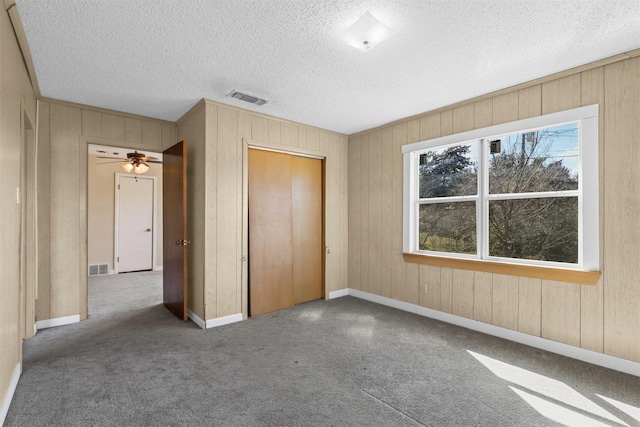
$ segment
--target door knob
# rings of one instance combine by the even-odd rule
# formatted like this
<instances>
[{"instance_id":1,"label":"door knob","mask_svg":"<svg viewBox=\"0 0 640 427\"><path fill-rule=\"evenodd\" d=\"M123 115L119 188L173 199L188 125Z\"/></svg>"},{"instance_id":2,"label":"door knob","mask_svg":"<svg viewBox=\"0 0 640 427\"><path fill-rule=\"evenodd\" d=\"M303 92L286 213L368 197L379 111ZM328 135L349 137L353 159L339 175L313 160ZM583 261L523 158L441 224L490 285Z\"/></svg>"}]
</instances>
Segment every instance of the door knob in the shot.
<instances>
[{"instance_id":1,"label":"door knob","mask_svg":"<svg viewBox=\"0 0 640 427\"><path fill-rule=\"evenodd\" d=\"M185 246L191 243L189 240L177 240L176 243L176 245L180 245Z\"/></svg>"},{"instance_id":2,"label":"door knob","mask_svg":"<svg viewBox=\"0 0 640 427\"><path fill-rule=\"evenodd\" d=\"M151 228L148 228L144 231L148 232L151 232Z\"/></svg>"}]
</instances>

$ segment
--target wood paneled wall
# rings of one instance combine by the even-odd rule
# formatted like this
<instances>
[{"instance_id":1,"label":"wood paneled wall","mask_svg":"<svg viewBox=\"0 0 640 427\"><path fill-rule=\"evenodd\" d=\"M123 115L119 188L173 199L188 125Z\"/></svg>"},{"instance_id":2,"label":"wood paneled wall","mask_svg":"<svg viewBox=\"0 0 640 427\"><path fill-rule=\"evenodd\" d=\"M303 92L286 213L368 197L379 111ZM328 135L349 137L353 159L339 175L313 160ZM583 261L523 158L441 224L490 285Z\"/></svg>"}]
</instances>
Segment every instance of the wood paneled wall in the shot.
<instances>
[{"instance_id":1,"label":"wood paneled wall","mask_svg":"<svg viewBox=\"0 0 640 427\"><path fill-rule=\"evenodd\" d=\"M638 223L640 208L640 169L637 165L640 158L640 58L632 58L541 82L463 103L351 136L349 142L349 287L592 350L640 362L640 230ZM600 164L601 244L603 275L595 286L590 286L471 271L404 263L402 257L402 145L428 139L582 106L600 104Z\"/></svg>"},{"instance_id":2,"label":"wood paneled wall","mask_svg":"<svg viewBox=\"0 0 640 427\"><path fill-rule=\"evenodd\" d=\"M325 212L326 224L325 237L328 250L325 267L326 293L347 287L347 136L266 116L207 100L204 100L178 121L178 137L188 139L190 166L194 175L190 177L189 191L198 201L193 200L193 208L198 211L188 214L193 225L189 233L193 242L189 255L192 259L190 286L196 293L189 308L202 318L208 320L246 312L246 296L243 292L243 273L246 256L243 243L243 140L254 140L264 147L275 146L293 151L299 148L315 150L326 156L326 201Z\"/></svg>"},{"instance_id":3,"label":"wood paneled wall","mask_svg":"<svg viewBox=\"0 0 640 427\"><path fill-rule=\"evenodd\" d=\"M34 92L7 9L12 5L6 1L0 13L0 196L2 200L0 207L0 296L0 407L8 403L8 390L17 367L21 362L22 337L20 332L26 332L30 336L29 331L20 331L24 315L21 308L20 240L21 218L21 204L17 203L16 190L22 187L21 178L21 156L26 147L23 122L25 114L35 126L36 114L36 105ZM28 170L29 179L33 179L33 170ZM29 268L33 260L27 260ZM0 411L0 424L3 421Z\"/></svg>"},{"instance_id":4,"label":"wood paneled wall","mask_svg":"<svg viewBox=\"0 0 640 427\"><path fill-rule=\"evenodd\" d=\"M87 238L87 144L92 143L134 149L160 151L176 142L176 125L171 123L46 99L40 102L38 130L39 176L39 197L42 220L40 226L48 228L45 238L40 239L40 275L38 285L38 297L36 303L36 319L43 320L79 314L83 320L87 316L87 281L88 277Z\"/></svg>"}]
</instances>

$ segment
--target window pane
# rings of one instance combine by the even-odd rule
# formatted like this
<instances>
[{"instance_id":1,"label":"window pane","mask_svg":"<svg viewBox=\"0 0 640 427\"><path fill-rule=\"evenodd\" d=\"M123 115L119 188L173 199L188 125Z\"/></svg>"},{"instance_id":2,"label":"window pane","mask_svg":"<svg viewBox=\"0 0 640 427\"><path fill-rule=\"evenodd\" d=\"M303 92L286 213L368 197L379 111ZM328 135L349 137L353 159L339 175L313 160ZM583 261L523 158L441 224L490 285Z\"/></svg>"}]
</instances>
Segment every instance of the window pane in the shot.
<instances>
[{"instance_id":1,"label":"window pane","mask_svg":"<svg viewBox=\"0 0 640 427\"><path fill-rule=\"evenodd\" d=\"M563 197L559 198L528 199L489 201L489 256L537 260L572 263L578 263L578 197Z\"/></svg>"},{"instance_id":2,"label":"window pane","mask_svg":"<svg viewBox=\"0 0 640 427\"><path fill-rule=\"evenodd\" d=\"M579 147L578 140L578 124L574 123L566 125L506 136L498 140L494 140L490 142L489 169L489 190L491 194L576 190L578 186Z\"/></svg>"},{"instance_id":3,"label":"window pane","mask_svg":"<svg viewBox=\"0 0 640 427\"><path fill-rule=\"evenodd\" d=\"M420 205L419 216L419 249L423 250L469 254L477 254L476 233L476 202L458 202L456 203L441 203Z\"/></svg>"},{"instance_id":4,"label":"window pane","mask_svg":"<svg viewBox=\"0 0 640 427\"><path fill-rule=\"evenodd\" d=\"M439 148L420 153L419 170L419 198L447 197L454 196L473 195L477 194L478 143L476 143Z\"/></svg>"}]
</instances>

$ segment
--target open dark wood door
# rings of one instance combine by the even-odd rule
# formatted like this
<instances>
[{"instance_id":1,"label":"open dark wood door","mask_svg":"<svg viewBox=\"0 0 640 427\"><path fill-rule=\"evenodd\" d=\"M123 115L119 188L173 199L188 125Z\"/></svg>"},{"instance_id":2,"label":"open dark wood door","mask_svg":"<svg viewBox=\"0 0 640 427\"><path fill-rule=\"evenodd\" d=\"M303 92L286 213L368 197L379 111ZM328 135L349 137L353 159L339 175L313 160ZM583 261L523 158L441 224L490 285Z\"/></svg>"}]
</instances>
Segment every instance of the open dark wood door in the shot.
<instances>
[{"instance_id":1,"label":"open dark wood door","mask_svg":"<svg viewBox=\"0 0 640 427\"><path fill-rule=\"evenodd\" d=\"M164 306L179 318L186 321L188 316L187 307L187 246L189 242L186 235L187 231L187 145L185 140L163 151L163 298Z\"/></svg>"}]
</instances>

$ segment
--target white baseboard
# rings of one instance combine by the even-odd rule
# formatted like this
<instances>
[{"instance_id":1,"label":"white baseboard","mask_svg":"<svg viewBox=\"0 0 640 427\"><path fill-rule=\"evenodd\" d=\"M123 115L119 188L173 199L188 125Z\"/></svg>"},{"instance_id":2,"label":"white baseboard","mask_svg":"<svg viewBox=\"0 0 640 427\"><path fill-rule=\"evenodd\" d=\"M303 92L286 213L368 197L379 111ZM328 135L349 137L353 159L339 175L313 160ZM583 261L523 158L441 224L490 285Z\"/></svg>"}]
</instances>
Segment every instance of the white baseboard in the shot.
<instances>
[{"instance_id":1,"label":"white baseboard","mask_svg":"<svg viewBox=\"0 0 640 427\"><path fill-rule=\"evenodd\" d=\"M329 293L329 298L327 299L332 299L341 297L349 295L349 289L347 288L339 290L330 292Z\"/></svg>"},{"instance_id":2,"label":"white baseboard","mask_svg":"<svg viewBox=\"0 0 640 427\"><path fill-rule=\"evenodd\" d=\"M66 325L76 323L80 321L80 314L74 315L43 320L36 321L35 328L38 330L54 327Z\"/></svg>"},{"instance_id":3,"label":"white baseboard","mask_svg":"<svg viewBox=\"0 0 640 427\"><path fill-rule=\"evenodd\" d=\"M196 314L192 311L188 309L188 318L190 319L198 326L202 329L206 329L206 323Z\"/></svg>"},{"instance_id":4,"label":"white baseboard","mask_svg":"<svg viewBox=\"0 0 640 427\"><path fill-rule=\"evenodd\" d=\"M640 363L554 341L470 319L455 315L400 301L350 288L348 288L346 294L358 298L434 319L516 342L589 363L636 376L640 376Z\"/></svg>"},{"instance_id":5,"label":"white baseboard","mask_svg":"<svg viewBox=\"0 0 640 427\"><path fill-rule=\"evenodd\" d=\"M2 403L2 409L0 413L0 426L3 425L7 415L14 394L20 377L21 365L19 362L14 369L8 389L3 402Z\"/></svg>"},{"instance_id":6,"label":"white baseboard","mask_svg":"<svg viewBox=\"0 0 640 427\"><path fill-rule=\"evenodd\" d=\"M214 319L210 319L206 321L206 327L207 329L221 326L242 321L243 317L242 313L238 313L236 314L230 315Z\"/></svg>"},{"instance_id":7,"label":"white baseboard","mask_svg":"<svg viewBox=\"0 0 640 427\"><path fill-rule=\"evenodd\" d=\"M196 314L190 310L188 310L188 317L202 329L208 329L225 325L241 321L244 319L242 313L238 313L236 314L213 319L209 319L205 321Z\"/></svg>"},{"instance_id":8,"label":"white baseboard","mask_svg":"<svg viewBox=\"0 0 640 427\"><path fill-rule=\"evenodd\" d=\"M161 271L163 270L163 266L154 266L153 269L153 271Z\"/></svg>"}]
</instances>

